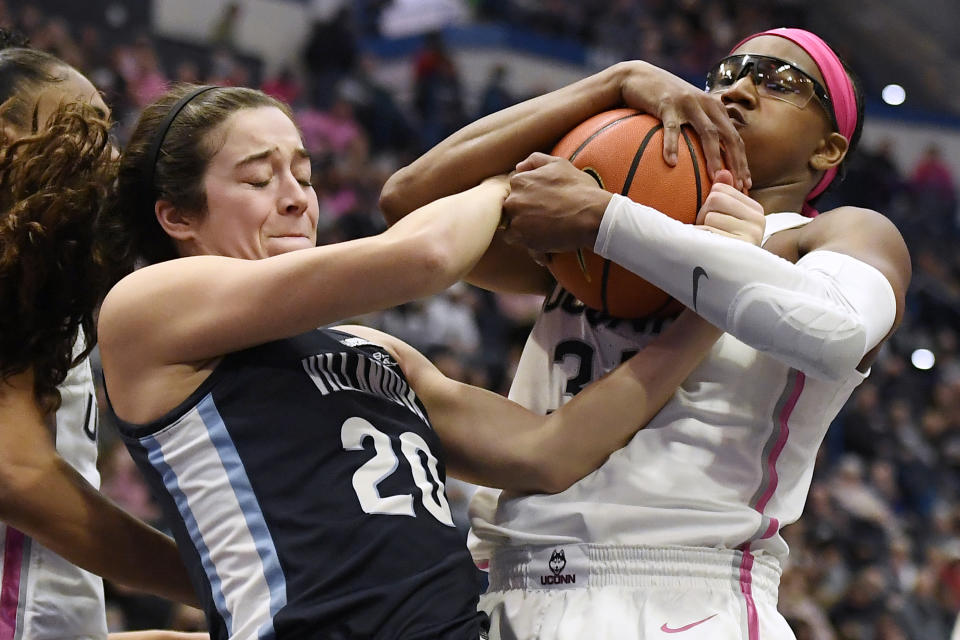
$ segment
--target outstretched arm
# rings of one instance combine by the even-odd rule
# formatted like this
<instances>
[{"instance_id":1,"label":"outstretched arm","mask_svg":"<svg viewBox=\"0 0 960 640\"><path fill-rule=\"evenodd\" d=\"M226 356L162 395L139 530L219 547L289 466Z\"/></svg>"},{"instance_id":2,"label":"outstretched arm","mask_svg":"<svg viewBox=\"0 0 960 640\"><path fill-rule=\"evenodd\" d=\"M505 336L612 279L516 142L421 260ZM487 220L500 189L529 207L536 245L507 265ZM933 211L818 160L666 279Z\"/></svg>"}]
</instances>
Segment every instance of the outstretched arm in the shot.
<instances>
[{"instance_id":1,"label":"outstretched arm","mask_svg":"<svg viewBox=\"0 0 960 640\"><path fill-rule=\"evenodd\" d=\"M384 346L394 353L414 391L426 407L430 421L443 443L450 475L479 484L521 492L559 493L601 465L611 453L625 445L662 407L710 349L721 332L687 310L643 350L603 378L584 389L560 409L546 416L536 414L497 394L447 378L419 352L392 336L364 327L340 327Z\"/></svg>"},{"instance_id":2,"label":"outstretched arm","mask_svg":"<svg viewBox=\"0 0 960 640\"><path fill-rule=\"evenodd\" d=\"M121 509L97 491L57 453L44 422L44 417L34 399L32 373L28 372L13 377L0 384L0 520L24 533L79 567L118 583L183 603L196 605L197 600L174 541Z\"/></svg>"},{"instance_id":3,"label":"outstretched arm","mask_svg":"<svg viewBox=\"0 0 960 640\"><path fill-rule=\"evenodd\" d=\"M624 104L658 116L665 124L664 156L668 163L675 164L680 126L687 122L696 129L702 141L710 172L714 174L723 167L723 159L742 183L749 184L749 175L742 141L717 98L656 67L640 61L620 63L571 85L483 118L458 131L389 179L381 194L381 207L388 222L394 222L424 203L471 186L487 176L507 172L534 151L549 150L556 141L576 125L594 114ZM469 276L470 281L486 288L526 292L542 292L549 287L549 275L532 261L523 249L506 245L497 235L488 253Z\"/></svg>"},{"instance_id":4,"label":"outstretched arm","mask_svg":"<svg viewBox=\"0 0 960 640\"><path fill-rule=\"evenodd\" d=\"M506 178L495 178L462 193L427 204L402 222L376 236L288 253L260 260L247 260L208 255L178 259L140 269L115 286L104 301L99 318L100 345L104 366L111 384L122 384L127 374L161 366L202 361L255 345L300 333L342 319L380 310L439 292L464 276L485 250L500 218L501 206L508 189Z\"/></svg>"},{"instance_id":5,"label":"outstretched arm","mask_svg":"<svg viewBox=\"0 0 960 640\"><path fill-rule=\"evenodd\" d=\"M471 482L522 492L560 492L601 465L612 452L624 446L657 413L709 351L721 332L688 309L638 354L595 383L591 384L558 410L544 417L496 394L445 378L423 355L397 339L365 327L344 328L386 346L394 352L414 390L425 405L433 425L444 444L451 473ZM732 187L731 173L722 170L701 212L705 229L730 238L732 242L760 244L765 226L761 210L740 218L726 214L732 207L728 200L753 202ZM584 428L589 425L589 437L584 437ZM553 464L563 458L564 465Z\"/></svg>"}]
</instances>

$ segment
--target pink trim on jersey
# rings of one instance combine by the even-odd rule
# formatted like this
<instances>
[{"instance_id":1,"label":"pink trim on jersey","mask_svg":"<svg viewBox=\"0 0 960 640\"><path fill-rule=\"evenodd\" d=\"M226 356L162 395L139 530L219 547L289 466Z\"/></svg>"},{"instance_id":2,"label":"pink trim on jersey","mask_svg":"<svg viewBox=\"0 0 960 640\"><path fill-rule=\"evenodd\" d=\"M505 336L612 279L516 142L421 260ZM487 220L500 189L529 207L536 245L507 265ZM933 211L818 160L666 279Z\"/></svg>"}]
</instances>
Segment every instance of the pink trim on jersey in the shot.
<instances>
[{"instance_id":1,"label":"pink trim on jersey","mask_svg":"<svg viewBox=\"0 0 960 640\"><path fill-rule=\"evenodd\" d=\"M802 372L796 370L796 381L788 399L779 415L776 419L780 426L779 437L771 451L767 463L769 481L765 490L755 505L755 509L762 514L766 506L773 495L778 485L778 475L776 469L776 463L785 446L789 436L789 428L788 421L804 388L805 376Z\"/></svg>"},{"instance_id":2,"label":"pink trim on jersey","mask_svg":"<svg viewBox=\"0 0 960 640\"><path fill-rule=\"evenodd\" d=\"M766 464L768 483L753 507L761 514L776 491L779 479L776 469L776 463L786 444L789 436L789 420L803 390L805 383L805 376L801 371L791 370L796 376L787 398L779 412L774 418L780 429L776 441L770 451ZM739 569L740 575L740 589L744 596L747 614L748 640L759 640L759 623L757 609L752 593L752 569L755 557L750 553L750 541L740 546L743 554ZM769 523L760 538L765 539L773 536L779 529L779 519L771 517Z\"/></svg>"},{"instance_id":3,"label":"pink trim on jersey","mask_svg":"<svg viewBox=\"0 0 960 640\"><path fill-rule=\"evenodd\" d=\"M780 527L780 524L777 518L770 518L770 523L766 531L761 535L760 539L767 539L771 537L776 534Z\"/></svg>"},{"instance_id":4,"label":"pink trim on jersey","mask_svg":"<svg viewBox=\"0 0 960 640\"><path fill-rule=\"evenodd\" d=\"M21 532L8 526L6 532L3 556L3 569L2 582L0 582L0 640L14 640L16 633L17 616L19 605L20 587L25 535Z\"/></svg>"},{"instance_id":5,"label":"pink trim on jersey","mask_svg":"<svg viewBox=\"0 0 960 640\"><path fill-rule=\"evenodd\" d=\"M759 623L757 609L752 594L752 576L751 572L754 562L754 557L749 551L749 543L747 543L742 550L742 558L739 569L740 573L740 580L739 582L741 591L744 595L746 606L747 618L748 636L749 640L759 640Z\"/></svg>"}]
</instances>

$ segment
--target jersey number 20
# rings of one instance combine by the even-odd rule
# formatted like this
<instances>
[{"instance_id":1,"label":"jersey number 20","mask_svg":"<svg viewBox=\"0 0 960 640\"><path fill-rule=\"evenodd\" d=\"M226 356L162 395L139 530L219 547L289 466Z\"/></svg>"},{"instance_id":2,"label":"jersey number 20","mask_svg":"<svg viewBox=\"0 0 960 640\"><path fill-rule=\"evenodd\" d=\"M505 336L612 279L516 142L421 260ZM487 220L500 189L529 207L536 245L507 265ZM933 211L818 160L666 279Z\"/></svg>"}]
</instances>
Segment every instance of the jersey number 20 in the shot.
<instances>
[{"instance_id":1,"label":"jersey number 20","mask_svg":"<svg viewBox=\"0 0 960 640\"><path fill-rule=\"evenodd\" d=\"M415 516L412 494L404 494L381 497L377 486L399 468L399 460L391 445L390 437L363 418L353 417L346 420L341 429L342 446L346 450L363 450L365 438L371 438L376 454L353 473L352 484L364 513ZM445 488L439 476L437 460L424 440L417 433L405 432L399 435L401 452L408 462L424 508L439 521L448 526L454 526L448 503L445 496ZM427 460L425 465L420 454Z\"/></svg>"}]
</instances>

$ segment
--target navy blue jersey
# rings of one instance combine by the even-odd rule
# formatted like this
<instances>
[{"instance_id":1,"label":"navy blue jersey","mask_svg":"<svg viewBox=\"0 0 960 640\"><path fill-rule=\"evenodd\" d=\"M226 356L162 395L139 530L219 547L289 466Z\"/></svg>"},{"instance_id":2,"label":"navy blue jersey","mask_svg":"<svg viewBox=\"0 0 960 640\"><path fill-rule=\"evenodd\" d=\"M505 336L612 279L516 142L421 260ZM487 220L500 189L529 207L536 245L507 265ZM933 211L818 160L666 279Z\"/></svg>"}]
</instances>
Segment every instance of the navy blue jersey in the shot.
<instances>
[{"instance_id":1,"label":"navy blue jersey","mask_svg":"<svg viewBox=\"0 0 960 640\"><path fill-rule=\"evenodd\" d=\"M161 503L204 604L212 638L295 638L478 639L477 573L453 524L444 491L445 474L440 444L421 405L388 351L361 338L330 330L318 330L230 354L186 401L159 421L145 425L120 424L121 435Z\"/></svg>"}]
</instances>

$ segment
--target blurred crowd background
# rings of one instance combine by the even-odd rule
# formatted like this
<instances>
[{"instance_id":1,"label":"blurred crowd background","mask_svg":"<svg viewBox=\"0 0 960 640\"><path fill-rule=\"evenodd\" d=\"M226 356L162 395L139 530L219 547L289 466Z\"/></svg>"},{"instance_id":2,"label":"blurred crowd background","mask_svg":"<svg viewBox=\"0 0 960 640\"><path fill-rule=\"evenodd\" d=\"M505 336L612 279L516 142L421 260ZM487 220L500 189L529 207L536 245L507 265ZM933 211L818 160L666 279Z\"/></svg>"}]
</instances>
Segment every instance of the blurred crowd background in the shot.
<instances>
[{"instance_id":1,"label":"blurred crowd background","mask_svg":"<svg viewBox=\"0 0 960 640\"><path fill-rule=\"evenodd\" d=\"M845 181L825 197L821 210L838 203L871 207L888 215L906 236L915 270L902 328L883 350L870 375L834 423L820 452L804 517L784 531L792 550L781 586L781 608L794 626L799 640L938 640L948 638L960 606L960 358L958 352L960 269L957 180L935 136L914 166L904 169L892 141L876 136L850 159ZM142 107L176 81L256 86L292 105L314 163L313 179L321 204L320 242L332 242L373 234L385 227L376 205L383 182L395 170L463 124L525 98L509 90L510 64L491 65L488 79L476 90L467 92L443 30L416 36L409 59L409 85L400 89L378 80L377 68L386 62L369 45L383 39L381 14L391 9L391 0L329 1L310 27L310 36L289 64L272 68L234 46L235 29L244 9L243 3L226 3L202 42L157 37L151 27L150 2L99 0L75 4L50 0L0 0L0 22L29 34L33 46L49 50L85 72L105 94L118 123L116 132L121 144ZM586 50L584 75L602 63L640 57L695 81L743 35L777 25L807 26L806 3L737 0L476 0L451 4L467 23L521 26L531 37ZM417 346L450 376L505 393L540 300L536 297L495 295L461 283L440 295L361 319ZM125 451L106 424L102 432L103 490L127 509L162 528L160 515ZM108 585L111 629L118 630L152 627L203 628L196 612ZM451 481L449 489L462 527L469 486Z\"/></svg>"}]
</instances>

